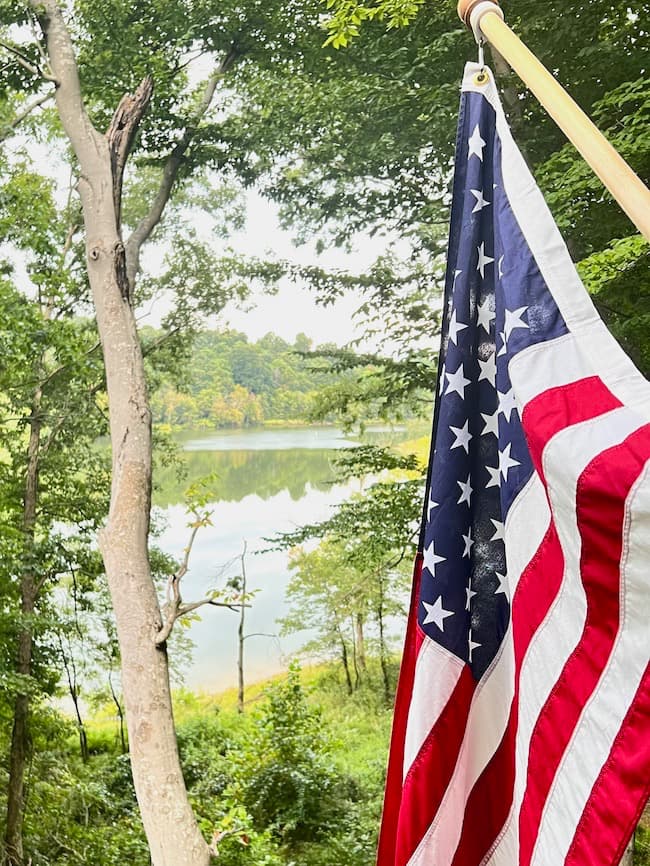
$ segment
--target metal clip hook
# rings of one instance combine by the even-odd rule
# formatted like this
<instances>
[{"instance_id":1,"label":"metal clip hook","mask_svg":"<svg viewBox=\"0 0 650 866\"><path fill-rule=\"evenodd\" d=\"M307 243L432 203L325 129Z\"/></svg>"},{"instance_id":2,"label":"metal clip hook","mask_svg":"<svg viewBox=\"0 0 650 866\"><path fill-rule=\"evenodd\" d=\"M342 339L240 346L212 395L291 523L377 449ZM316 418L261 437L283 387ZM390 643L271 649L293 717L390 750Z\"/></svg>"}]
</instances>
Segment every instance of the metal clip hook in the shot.
<instances>
[{"instance_id":1,"label":"metal clip hook","mask_svg":"<svg viewBox=\"0 0 650 866\"><path fill-rule=\"evenodd\" d=\"M478 49L478 64L480 68L479 72L474 77L474 83L480 86L487 84L489 80L489 75L485 67L484 54L484 47L485 40L482 38L477 41Z\"/></svg>"}]
</instances>

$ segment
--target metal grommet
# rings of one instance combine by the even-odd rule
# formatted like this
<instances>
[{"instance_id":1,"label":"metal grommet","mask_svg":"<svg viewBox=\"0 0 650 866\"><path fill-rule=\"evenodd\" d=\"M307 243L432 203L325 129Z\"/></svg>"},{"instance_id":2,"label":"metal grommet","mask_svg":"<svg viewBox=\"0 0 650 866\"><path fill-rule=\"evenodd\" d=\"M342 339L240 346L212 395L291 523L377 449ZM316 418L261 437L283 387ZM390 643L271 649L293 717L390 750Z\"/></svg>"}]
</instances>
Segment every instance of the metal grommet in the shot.
<instances>
[{"instance_id":1,"label":"metal grommet","mask_svg":"<svg viewBox=\"0 0 650 866\"><path fill-rule=\"evenodd\" d=\"M487 70L483 69L476 74L473 79L474 84L480 86L486 85L490 79L489 74Z\"/></svg>"}]
</instances>

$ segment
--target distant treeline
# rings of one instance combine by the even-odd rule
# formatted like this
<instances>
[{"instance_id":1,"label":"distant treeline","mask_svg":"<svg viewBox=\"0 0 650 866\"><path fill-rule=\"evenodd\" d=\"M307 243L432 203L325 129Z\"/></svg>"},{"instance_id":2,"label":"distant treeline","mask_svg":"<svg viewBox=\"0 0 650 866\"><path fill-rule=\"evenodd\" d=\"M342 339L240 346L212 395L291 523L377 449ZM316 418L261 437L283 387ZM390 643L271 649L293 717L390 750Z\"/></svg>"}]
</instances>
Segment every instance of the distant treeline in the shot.
<instances>
[{"instance_id":1,"label":"distant treeline","mask_svg":"<svg viewBox=\"0 0 650 866\"><path fill-rule=\"evenodd\" d=\"M301 354L313 351L312 341L303 334L298 334L292 345L271 332L256 342L250 342L243 333L235 331L206 331L197 336L192 353L180 384L164 380L153 395L152 406L155 421L175 428L226 427L242 427L259 425L269 420L298 421L309 420L315 394L341 377L317 367L318 362Z\"/></svg>"}]
</instances>

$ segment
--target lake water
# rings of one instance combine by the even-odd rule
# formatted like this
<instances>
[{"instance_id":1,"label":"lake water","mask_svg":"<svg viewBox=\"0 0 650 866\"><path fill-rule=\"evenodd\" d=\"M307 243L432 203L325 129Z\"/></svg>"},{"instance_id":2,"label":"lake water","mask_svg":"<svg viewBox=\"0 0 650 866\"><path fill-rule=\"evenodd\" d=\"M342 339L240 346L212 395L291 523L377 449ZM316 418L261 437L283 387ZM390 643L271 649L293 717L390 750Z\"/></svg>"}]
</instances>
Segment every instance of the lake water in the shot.
<instances>
[{"instance_id":1,"label":"lake water","mask_svg":"<svg viewBox=\"0 0 650 866\"><path fill-rule=\"evenodd\" d=\"M252 636L246 640L245 675L249 683L285 668L288 660L309 637L304 633L279 638L276 619L286 613L285 592L289 576L286 551L255 553L268 546L264 538L328 516L333 506L358 489L358 483L333 484L332 458L336 450L359 444L332 427L203 432L185 435L180 439L189 476L181 482L170 468L155 473L155 520L164 526L156 544L179 559L189 539L188 518L182 496L191 481L215 473L212 525L199 531L192 553L189 571L183 581L183 600L197 600L213 587L223 585L228 576L240 574L240 562L236 562L223 574L223 565L239 555L247 542L246 569L249 589L258 591L246 615L246 632L273 636ZM207 607L201 610L201 620L193 624L189 633L195 645L194 659L184 679L189 688L214 691L236 684L237 633L239 614L225 609ZM370 437L386 439L387 431L375 428L369 431Z\"/></svg>"}]
</instances>

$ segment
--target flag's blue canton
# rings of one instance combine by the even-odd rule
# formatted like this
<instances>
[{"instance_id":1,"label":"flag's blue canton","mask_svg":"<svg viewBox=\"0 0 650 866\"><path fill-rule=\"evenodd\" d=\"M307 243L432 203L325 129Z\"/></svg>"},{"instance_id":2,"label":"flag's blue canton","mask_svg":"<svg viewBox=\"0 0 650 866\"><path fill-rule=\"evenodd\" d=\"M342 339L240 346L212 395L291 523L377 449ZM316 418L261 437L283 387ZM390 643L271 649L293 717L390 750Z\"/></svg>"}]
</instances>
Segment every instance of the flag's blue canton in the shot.
<instances>
[{"instance_id":1,"label":"flag's blue canton","mask_svg":"<svg viewBox=\"0 0 650 866\"><path fill-rule=\"evenodd\" d=\"M509 622L510 610L503 528L509 507L533 471L506 367L512 356L533 343L563 335L567 330L514 217L502 184L500 143L496 136L495 111L479 93L463 94L459 140L457 148L445 300L439 403L435 427L435 443L424 536L424 564L418 608L419 623L428 636L470 664L475 678L480 678L496 655Z\"/></svg>"}]
</instances>

